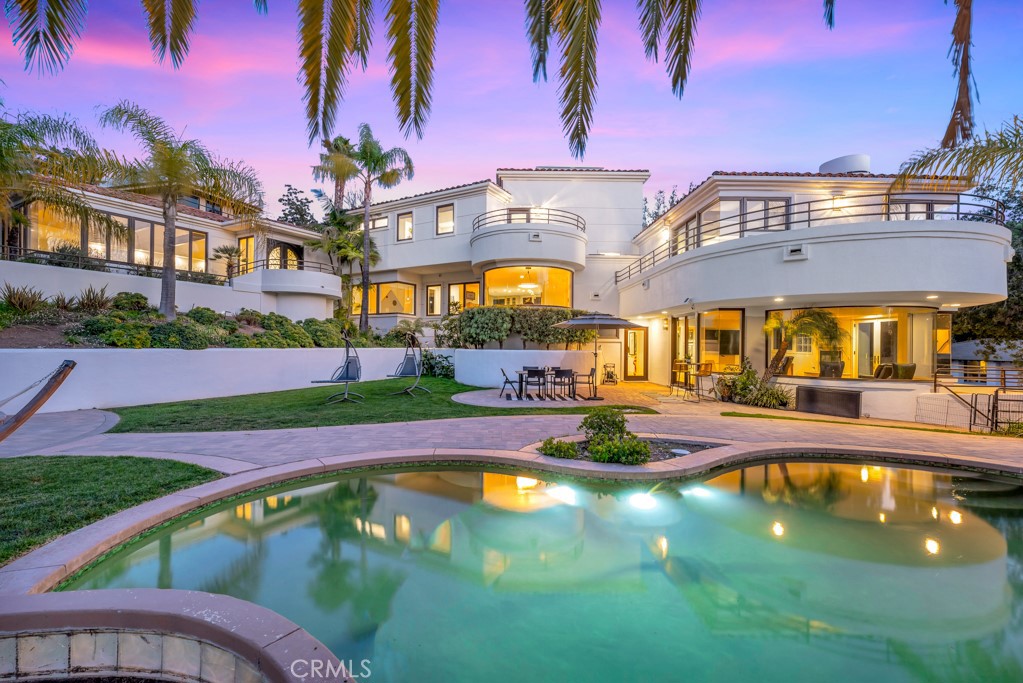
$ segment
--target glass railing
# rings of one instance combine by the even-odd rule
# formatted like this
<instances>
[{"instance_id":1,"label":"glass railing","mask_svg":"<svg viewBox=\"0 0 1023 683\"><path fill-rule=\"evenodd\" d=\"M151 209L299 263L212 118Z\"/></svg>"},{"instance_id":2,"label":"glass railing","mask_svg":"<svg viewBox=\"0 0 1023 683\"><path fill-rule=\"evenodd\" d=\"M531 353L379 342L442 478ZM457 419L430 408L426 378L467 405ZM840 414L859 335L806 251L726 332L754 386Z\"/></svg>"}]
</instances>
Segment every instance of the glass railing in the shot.
<instances>
[{"instance_id":1,"label":"glass railing","mask_svg":"<svg viewBox=\"0 0 1023 683\"><path fill-rule=\"evenodd\" d=\"M647 253L616 273L616 283L627 280L677 255L700 247L753 235L797 229L872 221L953 220L982 222L1005 226L1005 207L996 200L976 195L934 192L901 194L837 195L822 199L790 204L783 208L775 206L722 216L712 221L702 221L686 230L684 221L670 236L668 242Z\"/></svg>"}]
</instances>

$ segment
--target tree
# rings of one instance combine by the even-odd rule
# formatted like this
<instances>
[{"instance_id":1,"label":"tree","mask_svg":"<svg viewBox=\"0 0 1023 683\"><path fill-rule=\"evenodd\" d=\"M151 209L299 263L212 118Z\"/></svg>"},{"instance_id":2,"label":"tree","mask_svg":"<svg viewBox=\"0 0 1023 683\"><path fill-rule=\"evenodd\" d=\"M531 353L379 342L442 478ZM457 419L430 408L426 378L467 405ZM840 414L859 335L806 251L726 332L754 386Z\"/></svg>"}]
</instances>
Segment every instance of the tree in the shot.
<instances>
[{"instance_id":1,"label":"tree","mask_svg":"<svg viewBox=\"0 0 1023 683\"><path fill-rule=\"evenodd\" d=\"M369 332L369 305L371 240L370 235L370 213L373 187L388 188L396 186L404 179L413 177L414 169L412 161L406 150L398 147L385 150L374 136L369 125L364 123L359 126L358 144L338 144L339 151L328 152L325 159L321 158L321 163L313 169L314 176L319 180L331 179L336 183L357 180L362 184L363 200L363 261L361 286L362 304L360 314L360 332Z\"/></svg>"},{"instance_id":2,"label":"tree","mask_svg":"<svg viewBox=\"0 0 1023 683\"><path fill-rule=\"evenodd\" d=\"M995 353L996 349L1000 346L1012 354L1016 363L1023 366L1023 191L980 185L975 192L1001 201L1005 207L1006 226L1012 232L1015 255L1007 266L1007 298L1001 302L969 308L956 313L953 318L953 337L957 340L980 340L982 353L989 357Z\"/></svg>"},{"instance_id":3,"label":"tree","mask_svg":"<svg viewBox=\"0 0 1023 683\"><path fill-rule=\"evenodd\" d=\"M277 200L283 208L277 220L283 222L303 227L311 226L317 222L310 209L313 200L304 196L304 191L297 189L287 183L285 194Z\"/></svg>"},{"instance_id":4,"label":"tree","mask_svg":"<svg viewBox=\"0 0 1023 683\"><path fill-rule=\"evenodd\" d=\"M362 230L358 226L359 221L358 217L336 207L331 199L318 190L314 190L323 208L325 216L323 221L310 226L320 233L319 237L305 242L305 246L318 250L327 255L336 274L342 278L345 292L350 295L354 264L358 264L361 272L364 267ZM374 265L379 261L380 255L374 242L370 239L369 265ZM346 296L346 300L342 302L346 310L350 310L351 304L350 296ZM349 270L346 275L342 269L346 264Z\"/></svg>"},{"instance_id":5,"label":"tree","mask_svg":"<svg viewBox=\"0 0 1023 683\"><path fill-rule=\"evenodd\" d=\"M786 321L779 312L772 314L765 323L765 333L771 333L779 328L782 332L782 339L776 352L765 370L762 381L766 382L776 374L795 336L808 336L824 349L830 349L842 343L849 334L842 329L838 320L832 313L823 309L811 308L798 311Z\"/></svg>"},{"instance_id":6,"label":"tree","mask_svg":"<svg viewBox=\"0 0 1023 683\"><path fill-rule=\"evenodd\" d=\"M303 86L309 144L328 140L352 70L367 68L372 39L374 0L298 0L299 78ZM558 76L561 124L574 157L584 156L596 97L598 32L601 21L601 0L525 0L527 38L531 47L533 81L547 80L547 58L555 46L559 52ZM391 90L399 123L406 137L414 133L421 138L430 113L440 0L388 0L385 13ZM53 73L64 67L85 27L88 8L87 0L24 1L5 3L14 43L24 56L26 68ZM681 99L688 79L702 0L637 0L639 27L647 59L657 62L662 54L674 94ZM972 0L953 0L956 10L949 53L957 76L956 98L942 144L949 148L972 136L973 121L972 104L975 97L971 66ZM188 52L199 0L142 0L153 52L162 63L169 52L172 66L179 67ZM823 0L825 25L835 27L835 0ZM269 0L252 0L257 11L266 14Z\"/></svg>"},{"instance_id":7,"label":"tree","mask_svg":"<svg viewBox=\"0 0 1023 683\"><path fill-rule=\"evenodd\" d=\"M90 134L71 118L27 113L9 116L0 99L0 223L12 231L28 222L22 208L36 201L69 220L86 220L108 233L125 233L124 228L105 213L97 211L87 203L80 188L81 183L93 182L102 175L103 160L109 153L100 150ZM15 244L12 234L7 244Z\"/></svg>"},{"instance_id":8,"label":"tree","mask_svg":"<svg viewBox=\"0 0 1023 683\"><path fill-rule=\"evenodd\" d=\"M673 185L669 197L663 189L657 191L654 196L654 203L653 208L649 208L647 197L644 197L643 204L643 223L644 227L649 225L664 214L680 200L678 193L677 185Z\"/></svg>"},{"instance_id":9,"label":"tree","mask_svg":"<svg viewBox=\"0 0 1023 683\"><path fill-rule=\"evenodd\" d=\"M200 141L181 137L162 119L134 103L125 100L103 112L100 120L103 126L130 132L146 153L145 159L127 161L108 159L107 170L115 181L145 188L161 197L164 227L162 279L159 310L171 321L176 317L175 299L176 289L175 242L177 203L181 197L198 192L229 209L236 215L254 222L262 206L262 187L254 171L246 165L216 158Z\"/></svg>"},{"instance_id":10,"label":"tree","mask_svg":"<svg viewBox=\"0 0 1023 683\"><path fill-rule=\"evenodd\" d=\"M212 260L217 261L224 260L225 262L227 276L230 280L237 273L237 269L243 254L241 249L235 245L222 245L215 248L213 252Z\"/></svg>"}]
</instances>

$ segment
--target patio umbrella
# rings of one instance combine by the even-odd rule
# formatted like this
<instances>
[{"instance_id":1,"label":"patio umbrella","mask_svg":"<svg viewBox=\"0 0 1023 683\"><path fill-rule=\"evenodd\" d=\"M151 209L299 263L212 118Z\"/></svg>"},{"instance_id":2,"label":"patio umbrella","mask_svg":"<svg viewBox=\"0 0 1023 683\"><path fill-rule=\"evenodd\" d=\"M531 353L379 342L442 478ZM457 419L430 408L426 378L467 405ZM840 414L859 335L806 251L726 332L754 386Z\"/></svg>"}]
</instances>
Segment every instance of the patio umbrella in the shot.
<instances>
[{"instance_id":1,"label":"patio umbrella","mask_svg":"<svg viewBox=\"0 0 1023 683\"><path fill-rule=\"evenodd\" d=\"M599 337L599 331L605 329L625 329L643 327L627 320L603 313L588 313L553 325L553 327L564 329L585 329L598 331L598 336L594 339L593 364L593 376L592 395L586 400L604 400L597 393L597 376L596 372L598 355L597 344Z\"/></svg>"}]
</instances>

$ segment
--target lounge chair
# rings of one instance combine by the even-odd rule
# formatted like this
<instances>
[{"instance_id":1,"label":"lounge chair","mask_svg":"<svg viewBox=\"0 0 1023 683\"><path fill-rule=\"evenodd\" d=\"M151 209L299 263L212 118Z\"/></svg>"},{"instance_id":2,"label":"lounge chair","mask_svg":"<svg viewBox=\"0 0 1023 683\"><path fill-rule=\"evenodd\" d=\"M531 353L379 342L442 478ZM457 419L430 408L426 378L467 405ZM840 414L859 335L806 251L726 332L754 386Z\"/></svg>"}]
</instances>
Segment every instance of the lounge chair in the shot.
<instances>
[{"instance_id":1,"label":"lounge chair","mask_svg":"<svg viewBox=\"0 0 1023 683\"><path fill-rule=\"evenodd\" d=\"M916 363L907 363L903 364L897 363L893 367L893 379L902 380L911 380L915 375L916 367Z\"/></svg>"}]
</instances>

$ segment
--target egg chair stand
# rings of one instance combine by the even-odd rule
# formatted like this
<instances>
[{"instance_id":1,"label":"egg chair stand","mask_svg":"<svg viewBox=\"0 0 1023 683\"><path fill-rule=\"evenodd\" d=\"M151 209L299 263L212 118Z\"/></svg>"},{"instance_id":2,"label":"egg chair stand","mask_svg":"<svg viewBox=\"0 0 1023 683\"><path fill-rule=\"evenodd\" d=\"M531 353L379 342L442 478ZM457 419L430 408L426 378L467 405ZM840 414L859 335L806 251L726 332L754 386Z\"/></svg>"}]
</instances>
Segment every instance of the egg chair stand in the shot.
<instances>
[{"instance_id":1,"label":"egg chair stand","mask_svg":"<svg viewBox=\"0 0 1023 683\"><path fill-rule=\"evenodd\" d=\"M0 402L0 407L11 401L41 384L43 385L36 393L18 412L11 415L6 415L0 412L0 441L4 440L35 414L60 386L76 366L76 361L65 360L57 369L38 380L34 383L12 395L5 398Z\"/></svg>"},{"instance_id":2,"label":"egg chair stand","mask_svg":"<svg viewBox=\"0 0 1023 683\"><path fill-rule=\"evenodd\" d=\"M362 403L354 397L365 399L363 395L350 390L350 385L361 381L361 362L355 348L346 336L344 342L344 355L342 363L335 371L330 379L312 381L313 384L321 383L328 384L344 384L344 391L333 394L326 399L325 404L349 402Z\"/></svg>"},{"instance_id":3,"label":"egg chair stand","mask_svg":"<svg viewBox=\"0 0 1023 683\"><path fill-rule=\"evenodd\" d=\"M414 378L413 384L397 392L393 392L391 395L407 394L414 397L416 390L432 393L429 389L420 385L422 376L423 366L422 358L423 350L421 344L415 334L409 332L406 336L406 344L404 357L397 367L394 373L387 376L391 378Z\"/></svg>"}]
</instances>

